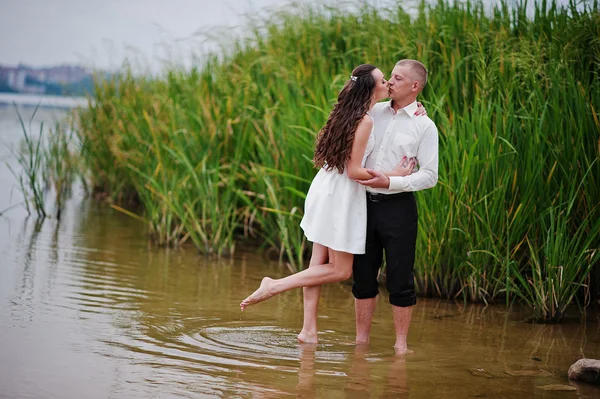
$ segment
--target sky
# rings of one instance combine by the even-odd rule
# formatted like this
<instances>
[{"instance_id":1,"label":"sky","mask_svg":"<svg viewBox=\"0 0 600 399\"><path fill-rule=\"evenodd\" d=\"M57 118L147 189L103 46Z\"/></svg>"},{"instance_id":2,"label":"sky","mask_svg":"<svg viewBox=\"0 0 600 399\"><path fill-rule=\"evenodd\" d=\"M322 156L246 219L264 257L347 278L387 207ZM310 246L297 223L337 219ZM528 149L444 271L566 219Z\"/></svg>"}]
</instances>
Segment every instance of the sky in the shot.
<instances>
[{"instance_id":1,"label":"sky","mask_svg":"<svg viewBox=\"0 0 600 399\"><path fill-rule=\"evenodd\" d=\"M22 63L37 67L67 63L78 64L94 68L109 69L119 66L125 57L137 59L140 64L154 64L163 60L177 61L187 57L194 51L200 53L214 48L214 44L208 44L196 32L209 32L221 37L225 34L224 27L244 26L244 14L258 15L265 10L284 7L289 4L289 0L0 0L0 65L15 65ZM299 0L303 3L309 3L313 0Z\"/></svg>"},{"instance_id":2,"label":"sky","mask_svg":"<svg viewBox=\"0 0 600 399\"><path fill-rule=\"evenodd\" d=\"M0 65L14 65L22 63L35 67L69 64L78 64L95 69L117 69L125 59L132 60L134 67L156 69L166 62L173 62L187 65L193 53L199 54L216 49L215 41L207 42L199 32L208 33L222 39L239 34L246 21L244 15L259 16L270 10L288 7L290 0L0 0ZM390 4L390 0L353 0L367 2L373 5ZM347 4L349 0L319 0L340 5ZM318 0L295 0L301 3L313 3ZM419 0L402 0L402 4L413 3ZM570 0L558 0L564 4Z\"/></svg>"}]
</instances>

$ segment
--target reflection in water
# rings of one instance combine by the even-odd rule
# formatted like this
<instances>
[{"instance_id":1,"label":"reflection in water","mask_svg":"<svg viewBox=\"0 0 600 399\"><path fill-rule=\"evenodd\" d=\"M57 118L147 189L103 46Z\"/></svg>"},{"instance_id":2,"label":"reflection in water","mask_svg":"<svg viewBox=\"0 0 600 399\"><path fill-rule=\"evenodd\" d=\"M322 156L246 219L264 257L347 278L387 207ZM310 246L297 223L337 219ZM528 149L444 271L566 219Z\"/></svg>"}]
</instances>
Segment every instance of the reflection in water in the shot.
<instances>
[{"instance_id":1,"label":"reflection in water","mask_svg":"<svg viewBox=\"0 0 600 399\"><path fill-rule=\"evenodd\" d=\"M316 394L315 385L315 376L316 372L315 365L315 352L317 349L317 344L300 344L300 366L298 372L298 383L296 386L298 398L314 398Z\"/></svg>"},{"instance_id":2,"label":"reflection in water","mask_svg":"<svg viewBox=\"0 0 600 399\"><path fill-rule=\"evenodd\" d=\"M36 263L34 262L35 256L34 251L44 220L42 219L34 219L32 224L27 222L31 220L29 217L24 220L21 236L23 241L19 238L20 242L26 243L21 261L22 267L22 276L15 289L15 295L11 301L11 319L16 323L29 323L33 321L35 304L34 302L35 274ZM29 238L25 238L27 234L28 227L31 227L31 233Z\"/></svg>"},{"instance_id":3,"label":"reflection in water","mask_svg":"<svg viewBox=\"0 0 600 399\"><path fill-rule=\"evenodd\" d=\"M336 391L329 391L327 397L339 395L346 398L364 399L366 397L391 398L408 398L407 369L407 355L386 355L370 350L368 345L347 346L344 355L344 360L339 362L344 372L337 373L323 372L328 369L316 360L324 355L322 345L308 344L301 344L299 357L298 380L296 387L296 398L311 398L320 397L323 390L324 385L321 381L317 382L319 375L325 376L331 380L337 379L337 381L328 383L332 386L340 386Z\"/></svg>"},{"instance_id":4,"label":"reflection in water","mask_svg":"<svg viewBox=\"0 0 600 399\"><path fill-rule=\"evenodd\" d=\"M361 398L368 397L372 389L371 384L371 372L368 361L366 357L368 353L368 345L357 345L354 353L351 357L349 376L349 380L346 388L346 392L350 398Z\"/></svg>"},{"instance_id":5,"label":"reflection in water","mask_svg":"<svg viewBox=\"0 0 600 399\"><path fill-rule=\"evenodd\" d=\"M407 355L376 356L378 354L370 353L368 345L356 345L354 351L350 356L350 361L348 377L348 382L345 389L346 397L351 398L363 399L372 395L375 391L380 398L408 398L407 371ZM380 362L385 367L377 368L373 365Z\"/></svg>"},{"instance_id":6,"label":"reflection in water","mask_svg":"<svg viewBox=\"0 0 600 399\"><path fill-rule=\"evenodd\" d=\"M397 398L408 397L408 392L407 373L406 369L407 355L395 355L390 358L389 373L388 371L387 380L384 386L384 391L382 397Z\"/></svg>"},{"instance_id":7,"label":"reflection in water","mask_svg":"<svg viewBox=\"0 0 600 399\"><path fill-rule=\"evenodd\" d=\"M0 278L0 397L80 398L221 397L277 398L291 396L310 398L382 397L397 398L477 397L554 398L556 394L537 389L539 385L566 384L566 372L570 364L582 356L596 356L600 351L600 335L596 319L586 323L578 320L559 325L537 325L521 322L527 316L515 310L422 299L414 310L409 343L415 354L397 357L393 351L394 331L388 303L380 303L375 313L370 346L347 345L354 337L353 300L348 286L340 284L323 287L320 309L320 345L297 345L296 336L302 324L302 290L290 291L241 314L237 305L255 287L262 275L284 276L287 270L254 254L241 254L233 259L215 259L198 256L193 250L178 251L148 248L143 225L96 204L85 201L67 205L60 223L52 218L37 224L31 218L15 229L15 222L0 217L0 232L3 238ZM506 370L545 370L550 377L511 377ZM592 397L599 394L598 388L580 385L572 397ZM485 370L474 374L470 370Z\"/></svg>"}]
</instances>

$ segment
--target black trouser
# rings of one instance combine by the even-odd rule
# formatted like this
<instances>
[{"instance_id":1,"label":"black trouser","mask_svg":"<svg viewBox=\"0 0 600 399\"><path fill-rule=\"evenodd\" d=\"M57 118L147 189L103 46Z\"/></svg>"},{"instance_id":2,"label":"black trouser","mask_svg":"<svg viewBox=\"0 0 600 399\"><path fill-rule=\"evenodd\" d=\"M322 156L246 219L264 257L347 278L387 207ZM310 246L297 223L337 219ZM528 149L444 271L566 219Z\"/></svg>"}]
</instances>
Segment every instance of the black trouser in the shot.
<instances>
[{"instance_id":1,"label":"black trouser","mask_svg":"<svg viewBox=\"0 0 600 399\"><path fill-rule=\"evenodd\" d=\"M374 298L379 292L377 280L378 273L382 263L384 250L386 257L386 287L389 293L389 302L393 305L403 307L415 305L416 299L413 276L418 219L417 205L413 192L407 192L396 194L374 194L367 193L367 226L366 253L362 255L355 255L353 266L353 295L358 299Z\"/></svg>"}]
</instances>

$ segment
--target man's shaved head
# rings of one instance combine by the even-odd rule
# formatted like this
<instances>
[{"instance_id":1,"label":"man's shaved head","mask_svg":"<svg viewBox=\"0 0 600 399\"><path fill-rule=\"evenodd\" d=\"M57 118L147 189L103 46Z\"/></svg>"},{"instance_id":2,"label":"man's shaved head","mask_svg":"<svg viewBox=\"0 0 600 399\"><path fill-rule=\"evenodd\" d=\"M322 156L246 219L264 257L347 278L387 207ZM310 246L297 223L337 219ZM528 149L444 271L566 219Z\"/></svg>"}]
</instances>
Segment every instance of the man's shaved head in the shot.
<instances>
[{"instance_id":1,"label":"man's shaved head","mask_svg":"<svg viewBox=\"0 0 600 399\"><path fill-rule=\"evenodd\" d=\"M404 59L397 62L395 66L400 66L409 69L412 76L415 80L419 81L419 85L421 90L427 85L428 72L424 65L420 62L416 60L408 59Z\"/></svg>"}]
</instances>

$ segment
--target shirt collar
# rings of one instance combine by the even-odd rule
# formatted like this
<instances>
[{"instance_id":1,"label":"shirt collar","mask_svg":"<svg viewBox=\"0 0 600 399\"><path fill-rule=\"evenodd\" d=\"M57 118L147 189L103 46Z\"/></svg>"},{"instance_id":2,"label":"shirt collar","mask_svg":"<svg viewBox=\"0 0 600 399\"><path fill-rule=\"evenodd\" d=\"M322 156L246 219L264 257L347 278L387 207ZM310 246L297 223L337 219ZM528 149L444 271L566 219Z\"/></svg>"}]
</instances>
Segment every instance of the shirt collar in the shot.
<instances>
[{"instance_id":1,"label":"shirt collar","mask_svg":"<svg viewBox=\"0 0 600 399\"><path fill-rule=\"evenodd\" d=\"M417 101L414 101L414 102L410 104L403 108L402 108L408 115L411 119L414 117L414 113L416 112L417 108ZM389 100L386 105L387 108L394 114L395 112L392 106L392 100Z\"/></svg>"}]
</instances>

